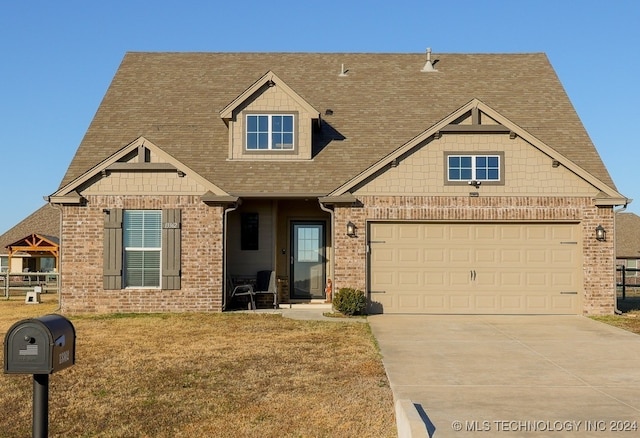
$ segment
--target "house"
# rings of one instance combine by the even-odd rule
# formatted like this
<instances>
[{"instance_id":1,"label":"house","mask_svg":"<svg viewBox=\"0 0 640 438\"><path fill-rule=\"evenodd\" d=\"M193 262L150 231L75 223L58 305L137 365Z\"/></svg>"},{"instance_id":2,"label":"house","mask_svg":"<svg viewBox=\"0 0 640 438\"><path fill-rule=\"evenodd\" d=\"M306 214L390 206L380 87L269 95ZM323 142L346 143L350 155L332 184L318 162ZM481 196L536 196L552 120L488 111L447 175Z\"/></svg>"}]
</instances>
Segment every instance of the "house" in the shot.
<instances>
[{"instance_id":1,"label":"house","mask_svg":"<svg viewBox=\"0 0 640 438\"><path fill-rule=\"evenodd\" d=\"M633 270L640 269L640 217L634 213L620 212L615 215L616 225L615 230L616 266L626 268L625 277L625 282L627 285L634 284L632 285L640 284L640 273ZM622 282L621 273L619 273L618 282Z\"/></svg>"},{"instance_id":2,"label":"house","mask_svg":"<svg viewBox=\"0 0 640 438\"><path fill-rule=\"evenodd\" d=\"M614 241L595 233L598 228L613 235L614 207L630 202L616 188L545 54L431 54L308 53L127 53L124 58L58 189L46 199L62 209L62 310L72 312L222 311L230 307L228 279L248 279L263 269L277 272L280 302L311 302L324 299L329 278L335 291L347 286L365 291L372 313L611 314L615 309Z\"/></svg>"},{"instance_id":3,"label":"house","mask_svg":"<svg viewBox=\"0 0 640 438\"><path fill-rule=\"evenodd\" d=\"M0 236L0 272L48 272L56 270L58 263L60 224L60 210L48 204L44 205Z\"/></svg>"}]
</instances>

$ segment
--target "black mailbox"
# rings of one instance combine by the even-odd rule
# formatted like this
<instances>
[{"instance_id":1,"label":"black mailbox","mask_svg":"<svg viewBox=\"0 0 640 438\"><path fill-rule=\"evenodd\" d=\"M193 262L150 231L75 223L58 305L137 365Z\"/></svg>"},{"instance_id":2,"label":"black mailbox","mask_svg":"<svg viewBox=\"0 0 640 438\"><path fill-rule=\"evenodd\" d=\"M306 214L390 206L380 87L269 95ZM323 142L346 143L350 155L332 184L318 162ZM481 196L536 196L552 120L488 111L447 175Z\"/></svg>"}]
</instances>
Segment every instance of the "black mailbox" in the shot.
<instances>
[{"instance_id":1,"label":"black mailbox","mask_svg":"<svg viewBox=\"0 0 640 438\"><path fill-rule=\"evenodd\" d=\"M5 335L4 348L4 373L25 374L51 374L75 364L75 348L76 338L75 329L71 322L63 316L55 314L51 314L40 317L21 321L14 324Z\"/></svg>"}]
</instances>

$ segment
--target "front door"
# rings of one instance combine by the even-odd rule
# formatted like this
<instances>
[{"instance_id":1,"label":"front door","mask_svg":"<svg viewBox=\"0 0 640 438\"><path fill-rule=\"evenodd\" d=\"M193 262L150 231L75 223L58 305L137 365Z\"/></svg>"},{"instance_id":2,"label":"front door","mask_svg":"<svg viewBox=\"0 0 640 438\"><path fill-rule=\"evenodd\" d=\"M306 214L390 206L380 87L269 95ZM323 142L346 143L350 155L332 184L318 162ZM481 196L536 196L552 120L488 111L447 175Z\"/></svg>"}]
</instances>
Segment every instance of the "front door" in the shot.
<instances>
[{"instance_id":1,"label":"front door","mask_svg":"<svg viewBox=\"0 0 640 438\"><path fill-rule=\"evenodd\" d=\"M290 294L292 299L319 299L324 298L325 268L325 223L320 221L294 221L291 227L291 254L290 263L291 277Z\"/></svg>"}]
</instances>

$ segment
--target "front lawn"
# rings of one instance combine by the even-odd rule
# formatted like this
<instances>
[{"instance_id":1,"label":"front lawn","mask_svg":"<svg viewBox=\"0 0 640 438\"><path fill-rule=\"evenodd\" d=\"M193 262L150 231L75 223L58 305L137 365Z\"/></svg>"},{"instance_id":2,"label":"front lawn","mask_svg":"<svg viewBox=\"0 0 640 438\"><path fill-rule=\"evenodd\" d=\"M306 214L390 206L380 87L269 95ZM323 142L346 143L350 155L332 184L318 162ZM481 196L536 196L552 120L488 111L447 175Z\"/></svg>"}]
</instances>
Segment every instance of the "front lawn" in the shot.
<instances>
[{"instance_id":1,"label":"front lawn","mask_svg":"<svg viewBox=\"0 0 640 438\"><path fill-rule=\"evenodd\" d=\"M236 437L249 436L272 437L396 437L392 393L373 337L367 324L289 320L278 315L185 313L178 314L70 316L77 333L76 365L50 376L49 429L50 437ZM31 436L32 375L3 375L0 379L0 436ZM2 338L13 323L24 318L51 313L57 306L51 296L43 295L43 304L26 304L18 298L0 302L0 334Z\"/></svg>"}]
</instances>

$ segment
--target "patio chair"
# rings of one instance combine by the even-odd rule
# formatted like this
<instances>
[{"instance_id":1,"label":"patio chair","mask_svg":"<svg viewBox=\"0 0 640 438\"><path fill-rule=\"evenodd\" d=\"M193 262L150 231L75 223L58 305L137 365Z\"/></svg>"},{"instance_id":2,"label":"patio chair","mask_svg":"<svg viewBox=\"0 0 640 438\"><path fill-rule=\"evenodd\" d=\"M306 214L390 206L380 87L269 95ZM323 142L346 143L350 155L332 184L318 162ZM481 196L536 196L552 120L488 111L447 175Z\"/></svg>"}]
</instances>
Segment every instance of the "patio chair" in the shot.
<instances>
[{"instance_id":1,"label":"patio chair","mask_svg":"<svg viewBox=\"0 0 640 438\"><path fill-rule=\"evenodd\" d=\"M247 284L235 285L232 280L230 276L227 277L228 290L232 290L230 297L232 301L234 297L241 296L248 296L250 305L252 310L256 309L253 287L251 284Z\"/></svg>"},{"instance_id":2,"label":"patio chair","mask_svg":"<svg viewBox=\"0 0 640 438\"><path fill-rule=\"evenodd\" d=\"M274 309L278 309L277 296L276 275L275 271L259 271L257 274L256 287L253 291L253 295L264 294L273 294L273 305Z\"/></svg>"}]
</instances>

